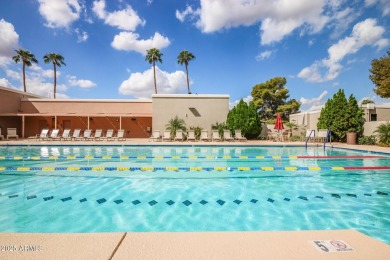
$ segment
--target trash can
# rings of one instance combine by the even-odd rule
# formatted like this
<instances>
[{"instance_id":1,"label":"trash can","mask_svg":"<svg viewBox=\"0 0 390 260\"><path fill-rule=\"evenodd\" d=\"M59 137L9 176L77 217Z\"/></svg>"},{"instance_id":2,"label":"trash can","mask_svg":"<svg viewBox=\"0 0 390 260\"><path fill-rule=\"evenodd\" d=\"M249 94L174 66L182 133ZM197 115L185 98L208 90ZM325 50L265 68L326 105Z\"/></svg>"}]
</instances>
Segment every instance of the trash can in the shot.
<instances>
[{"instance_id":1,"label":"trash can","mask_svg":"<svg viewBox=\"0 0 390 260\"><path fill-rule=\"evenodd\" d=\"M357 133L353 132L347 132L347 144L352 145L356 145L357 143Z\"/></svg>"}]
</instances>

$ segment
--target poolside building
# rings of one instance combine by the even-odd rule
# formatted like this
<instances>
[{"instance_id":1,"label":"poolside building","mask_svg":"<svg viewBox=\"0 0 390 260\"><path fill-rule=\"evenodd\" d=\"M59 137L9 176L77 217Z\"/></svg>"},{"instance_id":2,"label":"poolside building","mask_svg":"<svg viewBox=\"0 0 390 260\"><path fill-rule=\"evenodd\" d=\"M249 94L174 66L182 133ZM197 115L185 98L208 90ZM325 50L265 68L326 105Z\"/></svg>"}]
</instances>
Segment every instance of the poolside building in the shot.
<instances>
[{"instance_id":1,"label":"poolside building","mask_svg":"<svg viewBox=\"0 0 390 260\"><path fill-rule=\"evenodd\" d=\"M3 133L10 127L17 127L19 137L27 137L37 135L43 128L54 129L74 129L79 128L83 130L88 129L104 129L124 130L127 138L148 138L153 128L164 132L167 122L176 116L185 120L187 126L199 126L210 131L212 124L225 121L229 108L229 95L211 95L159 94L153 95L151 99L139 100L91 99L54 99L32 94L9 88L0 87L0 127Z\"/></svg>"}]
</instances>

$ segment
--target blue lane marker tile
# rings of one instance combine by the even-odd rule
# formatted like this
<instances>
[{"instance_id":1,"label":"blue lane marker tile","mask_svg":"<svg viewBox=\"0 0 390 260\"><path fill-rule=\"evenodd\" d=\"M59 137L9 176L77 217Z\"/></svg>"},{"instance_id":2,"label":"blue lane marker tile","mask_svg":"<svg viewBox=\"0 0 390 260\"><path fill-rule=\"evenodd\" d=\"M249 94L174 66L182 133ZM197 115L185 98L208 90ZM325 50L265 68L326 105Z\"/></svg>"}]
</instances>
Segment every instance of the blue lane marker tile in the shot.
<instances>
[{"instance_id":1,"label":"blue lane marker tile","mask_svg":"<svg viewBox=\"0 0 390 260\"><path fill-rule=\"evenodd\" d=\"M192 204L192 202L188 200L184 200L186 201L181 202L188 207L188 206Z\"/></svg>"},{"instance_id":2,"label":"blue lane marker tile","mask_svg":"<svg viewBox=\"0 0 390 260\"><path fill-rule=\"evenodd\" d=\"M284 167L279 166L277 166L273 168L275 169L273 170L284 170Z\"/></svg>"},{"instance_id":3,"label":"blue lane marker tile","mask_svg":"<svg viewBox=\"0 0 390 260\"><path fill-rule=\"evenodd\" d=\"M267 201L273 203L275 201L273 199L269 198L268 197Z\"/></svg>"},{"instance_id":4,"label":"blue lane marker tile","mask_svg":"<svg viewBox=\"0 0 390 260\"><path fill-rule=\"evenodd\" d=\"M298 198L306 201L308 200L307 197L303 196L299 196Z\"/></svg>"},{"instance_id":5,"label":"blue lane marker tile","mask_svg":"<svg viewBox=\"0 0 390 260\"><path fill-rule=\"evenodd\" d=\"M137 205L141 203L139 200L136 200L132 201L132 204Z\"/></svg>"},{"instance_id":6,"label":"blue lane marker tile","mask_svg":"<svg viewBox=\"0 0 390 260\"><path fill-rule=\"evenodd\" d=\"M18 197L18 195L10 195L9 198L13 198Z\"/></svg>"},{"instance_id":7,"label":"blue lane marker tile","mask_svg":"<svg viewBox=\"0 0 390 260\"><path fill-rule=\"evenodd\" d=\"M98 199L97 201L100 205L101 204L106 202L106 199L104 198L100 198L102 199Z\"/></svg>"},{"instance_id":8,"label":"blue lane marker tile","mask_svg":"<svg viewBox=\"0 0 390 260\"><path fill-rule=\"evenodd\" d=\"M373 196L370 194L366 193L363 195L368 196Z\"/></svg>"},{"instance_id":9,"label":"blue lane marker tile","mask_svg":"<svg viewBox=\"0 0 390 260\"><path fill-rule=\"evenodd\" d=\"M225 204L225 201L218 199L220 200L215 201L220 205L221 205L221 206Z\"/></svg>"},{"instance_id":10,"label":"blue lane marker tile","mask_svg":"<svg viewBox=\"0 0 390 260\"><path fill-rule=\"evenodd\" d=\"M323 199L325 197L321 196L315 196L315 198Z\"/></svg>"},{"instance_id":11,"label":"blue lane marker tile","mask_svg":"<svg viewBox=\"0 0 390 260\"><path fill-rule=\"evenodd\" d=\"M123 203L123 200L119 199L120 200L115 200L113 201L117 204L119 204Z\"/></svg>"},{"instance_id":12,"label":"blue lane marker tile","mask_svg":"<svg viewBox=\"0 0 390 260\"><path fill-rule=\"evenodd\" d=\"M253 198L250 202L255 204L255 202L256 204L258 200L254 199Z\"/></svg>"},{"instance_id":13,"label":"blue lane marker tile","mask_svg":"<svg viewBox=\"0 0 390 260\"><path fill-rule=\"evenodd\" d=\"M357 195L355 194L345 194L348 196L352 197L357 198Z\"/></svg>"},{"instance_id":14,"label":"blue lane marker tile","mask_svg":"<svg viewBox=\"0 0 390 260\"><path fill-rule=\"evenodd\" d=\"M85 202L88 200L85 198L79 200L80 203Z\"/></svg>"},{"instance_id":15,"label":"blue lane marker tile","mask_svg":"<svg viewBox=\"0 0 390 260\"><path fill-rule=\"evenodd\" d=\"M51 200L55 197L51 196L49 197L42 198L45 200L43 201L46 201Z\"/></svg>"},{"instance_id":16,"label":"blue lane marker tile","mask_svg":"<svg viewBox=\"0 0 390 260\"><path fill-rule=\"evenodd\" d=\"M299 170L308 170L308 167L303 166L299 166L298 169Z\"/></svg>"},{"instance_id":17,"label":"blue lane marker tile","mask_svg":"<svg viewBox=\"0 0 390 260\"><path fill-rule=\"evenodd\" d=\"M73 199L71 198L73 197L68 197L66 198L62 198L61 201L65 202Z\"/></svg>"},{"instance_id":18,"label":"blue lane marker tile","mask_svg":"<svg viewBox=\"0 0 390 260\"><path fill-rule=\"evenodd\" d=\"M380 191L377 191L377 194L380 195L388 195L388 193Z\"/></svg>"},{"instance_id":19,"label":"blue lane marker tile","mask_svg":"<svg viewBox=\"0 0 390 260\"><path fill-rule=\"evenodd\" d=\"M153 206L157 204L158 202L154 200L148 202L150 206Z\"/></svg>"},{"instance_id":20,"label":"blue lane marker tile","mask_svg":"<svg viewBox=\"0 0 390 260\"><path fill-rule=\"evenodd\" d=\"M288 201L289 203L290 199L288 198L284 198L284 201Z\"/></svg>"},{"instance_id":21,"label":"blue lane marker tile","mask_svg":"<svg viewBox=\"0 0 390 260\"><path fill-rule=\"evenodd\" d=\"M232 202L236 203L238 206L241 202L242 204L242 201L237 199Z\"/></svg>"},{"instance_id":22,"label":"blue lane marker tile","mask_svg":"<svg viewBox=\"0 0 390 260\"><path fill-rule=\"evenodd\" d=\"M174 204L175 202L171 200L167 201L166 204L168 204L170 206Z\"/></svg>"},{"instance_id":23,"label":"blue lane marker tile","mask_svg":"<svg viewBox=\"0 0 390 260\"><path fill-rule=\"evenodd\" d=\"M207 204L208 202L204 200L201 200L199 203L203 205Z\"/></svg>"},{"instance_id":24,"label":"blue lane marker tile","mask_svg":"<svg viewBox=\"0 0 390 260\"><path fill-rule=\"evenodd\" d=\"M27 200L33 199L38 197L35 195L31 195L33 196L27 196Z\"/></svg>"},{"instance_id":25,"label":"blue lane marker tile","mask_svg":"<svg viewBox=\"0 0 390 260\"><path fill-rule=\"evenodd\" d=\"M332 197L340 199L342 197L338 194L331 194Z\"/></svg>"},{"instance_id":26,"label":"blue lane marker tile","mask_svg":"<svg viewBox=\"0 0 390 260\"><path fill-rule=\"evenodd\" d=\"M322 165L321 170L332 170L332 167L328 166L323 166Z\"/></svg>"}]
</instances>

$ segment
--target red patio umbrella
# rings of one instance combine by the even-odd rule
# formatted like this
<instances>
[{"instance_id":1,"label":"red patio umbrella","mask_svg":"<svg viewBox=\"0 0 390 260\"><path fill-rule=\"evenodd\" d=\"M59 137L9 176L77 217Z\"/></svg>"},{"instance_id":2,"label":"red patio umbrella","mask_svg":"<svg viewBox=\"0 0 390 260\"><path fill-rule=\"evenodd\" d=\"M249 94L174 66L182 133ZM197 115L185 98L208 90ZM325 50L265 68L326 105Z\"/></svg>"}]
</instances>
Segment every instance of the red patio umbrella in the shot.
<instances>
[{"instance_id":1,"label":"red patio umbrella","mask_svg":"<svg viewBox=\"0 0 390 260\"><path fill-rule=\"evenodd\" d=\"M274 129L278 130L278 137L280 141L280 130L283 130L284 128L283 123L279 112L277 115L276 121L274 127Z\"/></svg>"}]
</instances>

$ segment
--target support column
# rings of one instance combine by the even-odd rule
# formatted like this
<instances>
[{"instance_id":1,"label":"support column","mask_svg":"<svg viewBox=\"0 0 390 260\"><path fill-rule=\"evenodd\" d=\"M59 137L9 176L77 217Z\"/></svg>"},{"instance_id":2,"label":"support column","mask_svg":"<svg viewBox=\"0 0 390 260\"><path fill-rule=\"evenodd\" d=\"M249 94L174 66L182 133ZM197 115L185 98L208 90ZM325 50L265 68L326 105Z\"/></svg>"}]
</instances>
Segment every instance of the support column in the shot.
<instances>
[{"instance_id":1,"label":"support column","mask_svg":"<svg viewBox=\"0 0 390 260\"><path fill-rule=\"evenodd\" d=\"M26 116L22 115L22 138L25 138L25 117Z\"/></svg>"}]
</instances>

